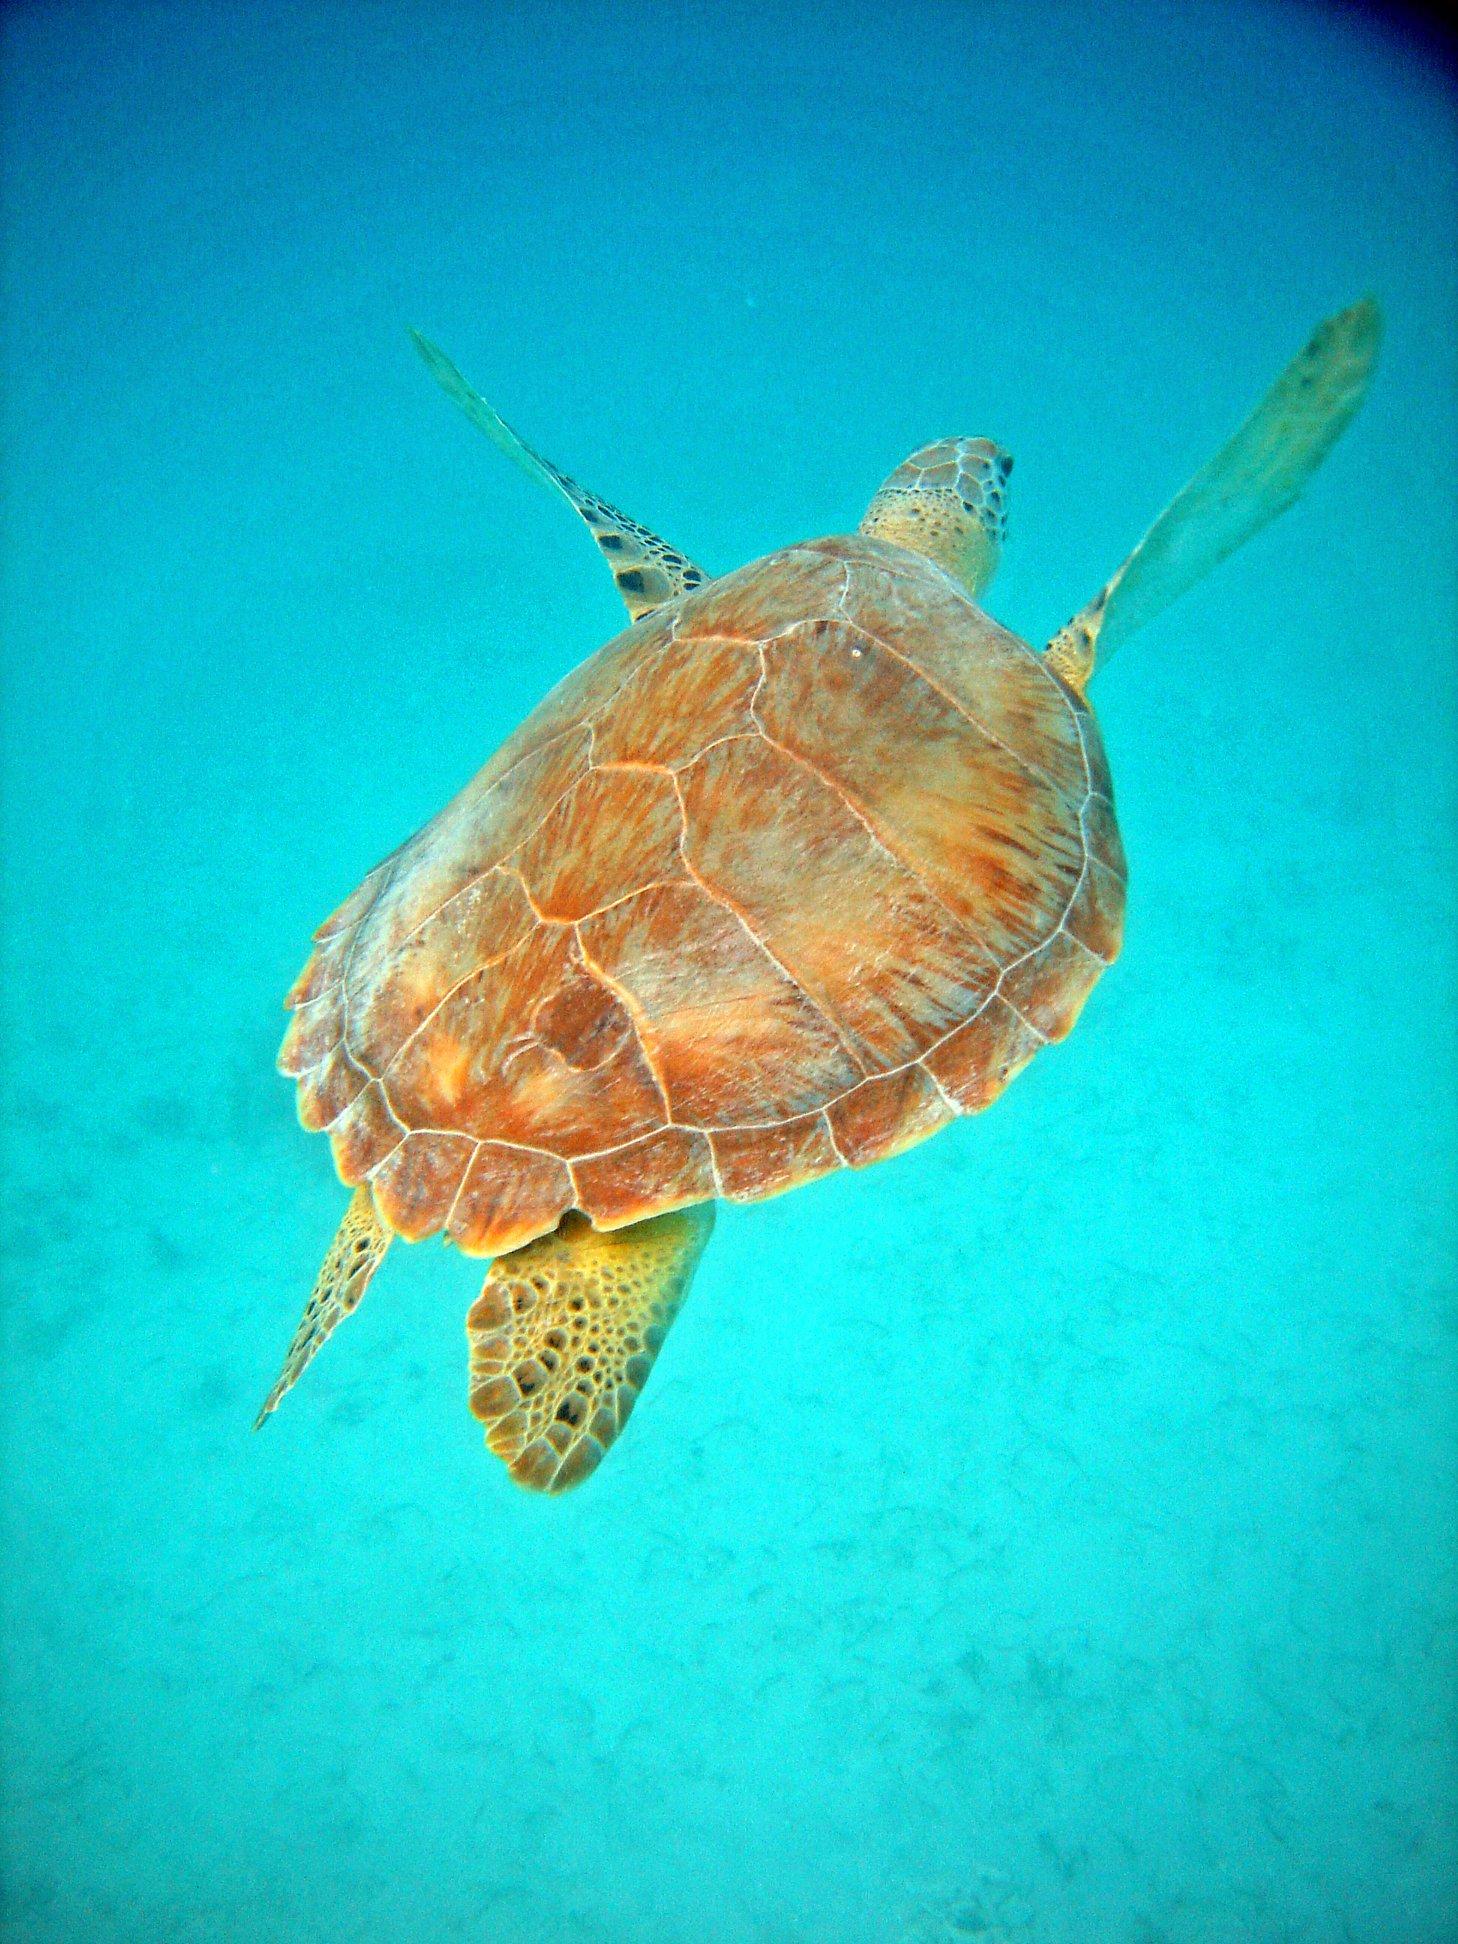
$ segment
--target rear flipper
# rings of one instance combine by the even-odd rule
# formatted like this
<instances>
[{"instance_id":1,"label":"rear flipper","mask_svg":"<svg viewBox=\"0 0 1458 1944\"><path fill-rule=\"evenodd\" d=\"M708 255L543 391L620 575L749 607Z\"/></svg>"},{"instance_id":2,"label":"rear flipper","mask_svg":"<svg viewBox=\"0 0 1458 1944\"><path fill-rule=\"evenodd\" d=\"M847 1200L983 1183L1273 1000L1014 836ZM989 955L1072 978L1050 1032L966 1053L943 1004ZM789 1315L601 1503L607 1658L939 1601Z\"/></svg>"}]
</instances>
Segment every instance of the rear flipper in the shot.
<instances>
[{"instance_id":1,"label":"rear flipper","mask_svg":"<svg viewBox=\"0 0 1458 1944\"><path fill-rule=\"evenodd\" d=\"M681 1304L713 1227L714 1205L710 1202L601 1233L579 1213L568 1213L557 1231L495 1260L466 1322L471 1348L470 1409L485 1424L488 1447L507 1462L513 1478L526 1487L555 1494L588 1477L624 1426Z\"/></svg>"},{"instance_id":2,"label":"rear flipper","mask_svg":"<svg viewBox=\"0 0 1458 1944\"><path fill-rule=\"evenodd\" d=\"M393 1238L379 1221L367 1183L357 1188L341 1225L325 1257L281 1371L253 1426L260 1428L340 1321L356 1308Z\"/></svg>"},{"instance_id":3,"label":"rear flipper","mask_svg":"<svg viewBox=\"0 0 1458 1944\"><path fill-rule=\"evenodd\" d=\"M1381 314L1375 299L1368 298L1324 321L1236 434L1175 498L1107 584L1046 646L1047 661L1081 692L1093 671L1129 635L1155 617L1212 568L1292 504L1353 417L1366 394L1381 339Z\"/></svg>"}]
</instances>

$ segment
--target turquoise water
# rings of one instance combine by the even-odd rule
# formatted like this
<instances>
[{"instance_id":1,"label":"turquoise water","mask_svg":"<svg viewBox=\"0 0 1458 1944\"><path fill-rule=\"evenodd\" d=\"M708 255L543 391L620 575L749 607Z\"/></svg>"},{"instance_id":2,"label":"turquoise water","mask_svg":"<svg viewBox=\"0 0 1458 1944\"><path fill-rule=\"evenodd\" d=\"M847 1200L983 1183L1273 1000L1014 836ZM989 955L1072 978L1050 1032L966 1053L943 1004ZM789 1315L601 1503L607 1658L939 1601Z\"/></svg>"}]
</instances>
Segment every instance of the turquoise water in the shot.
<instances>
[{"instance_id":1,"label":"turquoise water","mask_svg":"<svg viewBox=\"0 0 1458 1944\"><path fill-rule=\"evenodd\" d=\"M489 1944L1227 1944L1429 1944L1458 1936L1455 971L1455 91L1431 47L1350 10L992 4L868 11L732 8L10 8L5 33L5 707L4 1934L22 1940L489 1940ZM621 624L615 594L582 530L453 414L412 353L407 322L439 339L529 438L715 571L810 533L846 529L899 458L942 433L990 434L1016 453L1010 548L988 605L1037 643L1085 599L1326 313L1370 288L1385 302L1389 343L1369 406L1298 508L1137 641L1094 683L1132 867L1127 946L1069 1042L1038 1060L993 1111L880 1168L725 1213L634 1421L590 1484L559 1502L517 1493L466 1412L463 1322L480 1270L434 1245L401 1250L262 1437L248 1432L345 1199L273 1067L283 995L322 916L471 774L545 688Z\"/></svg>"}]
</instances>

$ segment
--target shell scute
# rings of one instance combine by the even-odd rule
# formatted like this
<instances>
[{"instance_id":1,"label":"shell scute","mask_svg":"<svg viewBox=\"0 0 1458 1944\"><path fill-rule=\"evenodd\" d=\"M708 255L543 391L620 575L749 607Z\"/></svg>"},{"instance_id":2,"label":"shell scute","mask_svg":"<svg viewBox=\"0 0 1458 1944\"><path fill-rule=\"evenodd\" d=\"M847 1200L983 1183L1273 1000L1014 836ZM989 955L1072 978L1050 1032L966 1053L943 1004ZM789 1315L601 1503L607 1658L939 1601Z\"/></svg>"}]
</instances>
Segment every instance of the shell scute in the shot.
<instances>
[{"instance_id":1,"label":"shell scute","mask_svg":"<svg viewBox=\"0 0 1458 1944\"><path fill-rule=\"evenodd\" d=\"M1061 929L1043 945L1003 975L1000 994L1044 1040L1055 1041L1068 1035L1094 983L1105 968L1104 960Z\"/></svg>"},{"instance_id":2,"label":"shell scute","mask_svg":"<svg viewBox=\"0 0 1458 1944\"><path fill-rule=\"evenodd\" d=\"M278 1056L278 1069L287 1076L298 1078L320 1064L340 1043L342 1028L342 1009L334 993L326 992L323 996L298 1005L289 1023Z\"/></svg>"},{"instance_id":3,"label":"shell scute","mask_svg":"<svg viewBox=\"0 0 1458 1944\"><path fill-rule=\"evenodd\" d=\"M678 1127L672 1127L601 1154L582 1158L572 1164L577 1204L598 1228L611 1229L656 1213L665 1213L713 1198L716 1187L710 1143L703 1133Z\"/></svg>"},{"instance_id":4,"label":"shell scute","mask_svg":"<svg viewBox=\"0 0 1458 1944\"><path fill-rule=\"evenodd\" d=\"M696 886L665 885L638 893L582 922L579 931L589 963L627 995L642 1045L676 1123L709 1128L750 1119L773 1121L806 1111L860 1078L859 1070L823 1015L755 939L739 918Z\"/></svg>"},{"instance_id":5,"label":"shell scute","mask_svg":"<svg viewBox=\"0 0 1458 1944\"><path fill-rule=\"evenodd\" d=\"M992 1103L1044 1042L1010 1004L994 994L971 1020L952 1034L923 1060L924 1067L964 1113L976 1113Z\"/></svg>"},{"instance_id":6,"label":"shell scute","mask_svg":"<svg viewBox=\"0 0 1458 1944\"><path fill-rule=\"evenodd\" d=\"M556 1046L531 1029L544 998L589 976L570 929L542 925L510 957L461 985L404 1048L384 1080L396 1113L409 1121L557 1153L566 1159L658 1129L666 1120L661 1095L634 1034L620 1035L597 1066L571 1065Z\"/></svg>"},{"instance_id":7,"label":"shell scute","mask_svg":"<svg viewBox=\"0 0 1458 1944\"><path fill-rule=\"evenodd\" d=\"M403 1142L409 1131L395 1116L378 1081L372 1081L355 1099L348 1110L330 1130L330 1140L337 1170L346 1185L357 1186Z\"/></svg>"},{"instance_id":8,"label":"shell scute","mask_svg":"<svg viewBox=\"0 0 1458 1944\"><path fill-rule=\"evenodd\" d=\"M370 1076L352 1060L341 1045L336 1045L325 1059L308 1070L299 1082L298 1109L300 1121L309 1131L321 1131L328 1128L341 1117L368 1085Z\"/></svg>"},{"instance_id":9,"label":"shell scute","mask_svg":"<svg viewBox=\"0 0 1458 1944\"><path fill-rule=\"evenodd\" d=\"M315 941L322 945L354 930L372 907L377 896L386 870L393 858L394 852L367 874L355 891L319 926L314 934Z\"/></svg>"},{"instance_id":10,"label":"shell scute","mask_svg":"<svg viewBox=\"0 0 1458 1944\"><path fill-rule=\"evenodd\" d=\"M966 596L945 576L909 568L904 552L881 543L867 543L873 551L853 569L853 610L858 625L905 660L985 733L1044 776L1072 804L1080 803L1088 788L1086 760L1078 719L1087 708L1017 636L977 609L976 649L969 654Z\"/></svg>"},{"instance_id":11,"label":"shell scute","mask_svg":"<svg viewBox=\"0 0 1458 1944\"><path fill-rule=\"evenodd\" d=\"M477 1150L477 1143L463 1135L412 1131L370 1176L375 1203L383 1220L406 1241L418 1241L441 1229Z\"/></svg>"},{"instance_id":12,"label":"shell scute","mask_svg":"<svg viewBox=\"0 0 1458 1944\"><path fill-rule=\"evenodd\" d=\"M1097 860L1122 886L1127 879L1127 863L1111 800L1100 796L1091 796L1084 809L1082 823L1086 847L1090 857Z\"/></svg>"},{"instance_id":13,"label":"shell scute","mask_svg":"<svg viewBox=\"0 0 1458 1944\"><path fill-rule=\"evenodd\" d=\"M824 1116L818 1112L759 1127L717 1129L709 1136L722 1195L729 1200L748 1201L764 1199L836 1169L841 1163Z\"/></svg>"},{"instance_id":14,"label":"shell scute","mask_svg":"<svg viewBox=\"0 0 1458 1944\"><path fill-rule=\"evenodd\" d=\"M615 637L569 672L499 747L470 787L490 788L525 757L538 751L548 742L580 730L600 716L635 672L651 663L673 639L672 612L665 611L642 620Z\"/></svg>"},{"instance_id":15,"label":"shell scute","mask_svg":"<svg viewBox=\"0 0 1458 1944\"><path fill-rule=\"evenodd\" d=\"M705 585L681 606L677 626L678 637L717 637L758 646L787 627L840 612L848 575L842 559L818 542L783 549Z\"/></svg>"},{"instance_id":16,"label":"shell scute","mask_svg":"<svg viewBox=\"0 0 1458 1944\"><path fill-rule=\"evenodd\" d=\"M595 767L570 789L519 852L514 863L537 911L545 917L569 924L620 898L627 888L686 876L680 845L682 822L673 778L655 769Z\"/></svg>"},{"instance_id":17,"label":"shell scute","mask_svg":"<svg viewBox=\"0 0 1458 1944\"><path fill-rule=\"evenodd\" d=\"M871 1072L911 1061L969 1013L995 983L999 967L981 942L878 840L831 784L798 759L754 736L720 743L681 774L686 820L685 851L696 875L730 903Z\"/></svg>"},{"instance_id":18,"label":"shell scute","mask_svg":"<svg viewBox=\"0 0 1458 1944\"><path fill-rule=\"evenodd\" d=\"M838 1150L852 1167L860 1167L892 1156L930 1136L953 1117L953 1109L918 1062L893 1073L869 1079L828 1107L827 1114Z\"/></svg>"},{"instance_id":19,"label":"shell scute","mask_svg":"<svg viewBox=\"0 0 1458 1944\"><path fill-rule=\"evenodd\" d=\"M595 729L594 758L601 764L628 762L654 764L671 768L692 760L704 747L724 737L753 732L750 702L763 674L757 644L706 636L697 620L691 637L673 642L663 653L634 672Z\"/></svg>"},{"instance_id":20,"label":"shell scute","mask_svg":"<svg viewBox=\"0 0 1458 1944\"><path fill-rule=\"evenodd\" d=\"M1083 843L1077 819L1060 791L976 727L938 692L914 678L904 662L867 639L858 658L800 654L795 640L774 643L765 650L769 676L756 709L773 741L830 776L887 848L917 874L948 910L1003 964L1035 946L1058 922L1083 869Z\"/></svg>"},{"instance_id":21,"label":"shell scute","mask_svg":"<svg viewBox=\"0 0 1458 1944\"><path fill-rule=\"evenodd\" d=\"M519 846L587 770L591 741L590 731L579 725L531 749L494 781L487 781L491 765L397 853L391 872L361 929L350 960L351 991L370 989L392 981L400 955L430 921L443 920L447 931L435 934L438 940L457 929L460 916L454 902L468 899L482 880Z\"/></svg>"},{"instance_id":22,"label":"shell scute","mask_svg":"<svg viewBox=\"0 0 1458 1944\"><path fill-rule=\"evenodd\" d=\"M577 954L531 1014L531 1034L575 1072L593 1072L617 1057L632 1041L634 1029L631 1018L619 997L587 971Z\"/></svg>"},{"instance_id":23,"label":"shell scute","mask_svg":"<svg viewBox=\"0 0 1458 1944\"><path fill-rule=\"evenodd\" d=\"M398 940L389 959L387 977L371 978L368 956L351 988L346 1039L352 1054L373 1073L383 1074L414 1035L461 988L526 944L537 932L537 921L521 883L509 873L493 868L454 892L446 902Z\"/></svg>"},{"instance_id":24,"label":"shell scute","mask_svg":"<svg viewBox=\"0 0 1458 1944\"><path fill-rule=\"evenodd\" d=\"M291 1009L318 1004L337 991L343 976L355 926L321 938L285 997L285 1005Z\"/></svg>"},{"instance_id":25,"label":"shell scute","mask_svg":"<svg viewBox=\"0 0 1458 1944\"><path fill-rule=\"evenodd\" d=\"M1121 949L1124 908L1124 882L1091 854L1087 860L1084 877L1064 922L1064 929L1081 944L1094 953L1107 965L1113 962Z\"/></svg>"},{"instance_id":26,"label":"shell scute","mask_svg":"<svg viewBox=\"0 0 1458 1944\"><path fill-rule=\"evenodd\" d=\"M1112 809L1113 801L1113 785L1105 751L1095 720L1082 698L1074 698L1071 691L1067 691L1078 706L1078 718L1091 791L1094 797Z\"/></svg>"},{"instance_id":27,"label":"shell scute","mask_svg":"<svg viewBox=\"0 0 1458 1944\"><path fill-rule=\"evenodd\" d=\"M447 1231L465 1254L502 1255L554 1228L573 1203L574 1193L568 1166L557 1156L488 1140L479 1143L448 1212Z\"/></svg>"}]
</instances>

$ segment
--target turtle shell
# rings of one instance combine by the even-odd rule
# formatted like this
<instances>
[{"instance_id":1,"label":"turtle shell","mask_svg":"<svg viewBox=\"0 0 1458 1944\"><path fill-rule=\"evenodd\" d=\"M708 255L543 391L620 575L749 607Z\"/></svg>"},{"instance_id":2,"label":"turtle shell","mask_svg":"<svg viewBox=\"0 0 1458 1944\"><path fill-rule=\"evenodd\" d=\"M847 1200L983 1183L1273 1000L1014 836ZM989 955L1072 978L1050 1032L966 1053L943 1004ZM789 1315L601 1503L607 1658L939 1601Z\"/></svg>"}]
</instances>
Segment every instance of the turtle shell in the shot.
<instances>
[{"instance_id":1,"label":"turtle shell","mask_svg":"<svg viewBox=\"0 0 1458 1944\"><path fill-rule=\"evenodd\" d=\"M855 536L796 545L696 590L619 635L562 682L450 805L374 871L326 923L287 1003L296 1010L280 1054L307 1127L327 1130L345 1183L370 1181L383 1220L412 1241L444 1228L468 1254L498 1255L551 1230L571 1207L609 1228L714 1196L758 1200L838 1167L876 1161L987 1105L1040 1046L1065 1034L1121 940L1125 869L1099 731L1083 699L927 560Z\"/></svg>"}]
</instances>

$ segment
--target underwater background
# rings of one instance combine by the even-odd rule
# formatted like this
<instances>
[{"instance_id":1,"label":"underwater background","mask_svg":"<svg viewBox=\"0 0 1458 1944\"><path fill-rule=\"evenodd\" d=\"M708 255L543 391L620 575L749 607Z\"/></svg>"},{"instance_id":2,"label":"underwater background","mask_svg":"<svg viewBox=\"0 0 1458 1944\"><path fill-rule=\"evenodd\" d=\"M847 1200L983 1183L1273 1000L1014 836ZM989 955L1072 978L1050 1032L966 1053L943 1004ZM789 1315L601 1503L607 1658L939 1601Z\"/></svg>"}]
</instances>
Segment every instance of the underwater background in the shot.
<instances>
[{"instance_id":1,"label":"underwater background","mask_svg":"<svg viewBox=\"0 0 1458 1944\"><path fill-rule=\"evenodd\" d=\"M24 6L4 15L4 747L3 1926L13 1940L489 1940L489 1944L1225 1944L1428 1944L1458 1937L1458 1126L1455 88L1441 50L1397 22L1317 5L919 4L895 6ZM1328 312L1372 289L1387 311L1385 357L1369 403L1299 506L1128 647L1094 685L1131 865L1128 943L1068 1043L1039 1059L994 1109L895 1161L749 1209L729 1208L629 1429L582 1491L553 1502L516 1491L465 1409L465 1317L481 1268L435 1245L400 1250L262 1436L249 1433L346 1198L272 1063L311 928L468 778L545 689L622 623L586 533L451 411L408 343L417 324L558 463L717 571L807 534L849 529L893 464L943 433L989 434L1016 453L1009 549L987 605L1037 644L1089 596Z\"/></svg>"}]
</instances>

